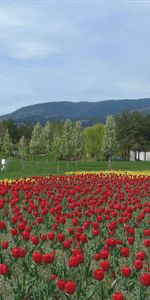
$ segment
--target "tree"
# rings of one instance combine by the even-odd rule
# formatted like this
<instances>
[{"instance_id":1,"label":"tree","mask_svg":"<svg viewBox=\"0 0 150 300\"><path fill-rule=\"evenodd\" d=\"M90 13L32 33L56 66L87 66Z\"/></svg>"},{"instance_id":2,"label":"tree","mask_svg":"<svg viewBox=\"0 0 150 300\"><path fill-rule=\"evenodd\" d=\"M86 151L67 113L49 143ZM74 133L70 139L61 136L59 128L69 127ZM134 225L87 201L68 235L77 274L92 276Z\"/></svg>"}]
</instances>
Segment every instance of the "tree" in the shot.
<instances>
[{"instance_id":1,"label":"tree","mask_svg":"<svg viewBox=\"0 0 150 300\"><path fill-rule=\"evenodd\" d=\"M24 125L19 125L18 127L19 141L21 137L24 136L27 142L29 143L30 140L32 135L33 128L34 126L30 124L22 124Z\"/></svg>"},{"instance_id":2,"label":"tree","mask_svg":"<svg viewBox=\"0 0 150 300\"><path fill-rule=\"evenodd\" d=\"M62 157L61 148L61 139L58 135L54 140L52 146L52 151L54 154L54 156L57 162L57 174L59 171L59 161Z\"/></svg>"},{"instance_id":3,"label":"tree","mask_svg":"<svg viewBox=\"0 0 150 300\"><path fill-rule=\"evenodd\" d=\"M75 157L76 161L76 165L77 164L77 160L78 160L80 155L82 154L83 148L83 133L81 121L77 121L75 124L74 128L73 129L72 136L73 134L73 153Z\"/></svg>"},{"instance_id":4,"label":"tree","mask_svg":"<svg viewBox=\"0 0 150 300\"><path fill-rule=\"evenodd\" d=\"M124 158L129 160L129 156L130 150L136 151L135 152L135 158L136 156L136 152L144 151L146 157L146 151L150 149L150 135L149 131L150 125L150 117L149 115L145 115L139 112L139 111L136 111L132 112L124 112L118 116L117 116L116 120L117 134L117 138L120 148L122 155Z\"/></svg>"},{"instance_id":5,"label":"tree","mask_svg":"<svg viewBox=\"0 0 150 300\"><path fill-rule=\"evenodd\" d=\"M93 138L92 127L88 127L84 129L83 133L83 137L84 151L85 152L87 157L94 157L93 141L94 140Z\"/></svg>"},{"instance_id":6,"label":"tree","mask_svg":"<svg viewBox=\"0 0 150 300\"><path fill-rule=\"evenodd\" d=\"M58 135L60 137L62 134L62 130L64 125L62 121L56 120L58 121L53 122L51 125L52 139L53 141Z\"/></svg>"},{"instance_id":7,"label":"tree","mask_svg":"<svg viewBox=\"0 0 150 300\"><path fill-rule=\"evenodd\" d=\"M104 131L104 125L102 124L96 124L92 126L84 129L83 135L84 139L84 148L87 154L88 155L97 159L98 160L100 159L100 155L102 151L102 143Z\"/></svg>"},{"instance_id":8,"label":"tree","mask_svg":"<svg viewBox=\"0 0 150 300\"><path fill-rule=\"evenodd\" d=\"M3 122L0 122L0 148L2 146L4 137L6 130L4 125Z\"/></svg>"},{"instance_id":9,"label":"tree","mask_svg":"<svg viewBox=\"0 0 150 300\"><path fill-rule=\"evenodd\" d=\"M107 116L106 123L104 130L104 133L102 147L104 154L108 159L108 167L109 171L111 169L111 165L112 155L115 154L116 151L118 147L118 145L116 137L116 126L114 117L112 115L108 115L110 116Z\"/></svg>"},{"instance_id":10,"label":"tree","mask_svg":"<svg viewBox=\"0 0 150 300\"><path fill-rule=\"evenodd\" d=\"M72 158L74 149L73 148L73 124L71 120L69 119L67 119L64 124L62 132L61 143L61 148L60 150L62 154L62 158L66 160L67 160L67 162Z\"/></svg>"},{"instance_id":11,"label":"tree","mask_svg":"<svg viewBox=\"0 0 150 300\"><path fill-rule=\"evenodd\" d=\"M27 159L28 153L28 146L26 140L24 136L22 136L19 141L18 148L19 155L23 160L26 159Z\"/></svg>"},{"instance_id":12,"label":"tree","mask_svg":"<svg viewBox=\"0 0 150 300\"><path fill-rule=\"evenodd\" d=\"M5 130L8 129L9 134L12 141L13 144L14 142L14 144L18 142L19 140L19 134L17 126L14 121L15 120L9 119L5 120L3 120L3 124L5 128Z\"/></svg>"},{"instance_id":13,"label":"tree","mask_svg":"<svg viewBox=\"0 0 150 300\"><path fill-rule=\"evenodd\" d=\"M30 153L36 155L40 154L41 153L42 143L42 138L41 140L42 134L42 129L40 123L38 123L40 122L36 123L33 129L31 139L29 145Z\"/></svg>"},{"instance_id":14,"label":"tree","mask_svg":"<svg viewBox=\"0 0 150 300\"><path fill-rule=\"evenodd\" d=\"M6 129L6 130L3 141L2 147L2 151L3 155L7 158L11 155L13 150L13 146L12 141L10 135L8 131L8 129Z\"/></svg>"},{"instance_id":15,"label":"tree","mask_svg":"<svg viewBox=\"0 0 150 300\"><path fill-rule=\"evenodd\" d=\"M43 128L42 126L41 133L41 141L42 149L42 153L48 155L50 151L51 139L51 124L48 120Z\"/></svg>"},{"instance_id":16,"label":"tree","mask_svg":"<svg viewBox=\"0 0 150 300\"><path fill-rule=\"evenodd\" d=\"M116 130L117 138L119 145L122 157L126 160L129 160L129 155L131 148L131 136L130 138L132 128L131 125L131 116L129 112L126 111L116 117L115 122L116 120Z\"/></svg>"}]
</instances>

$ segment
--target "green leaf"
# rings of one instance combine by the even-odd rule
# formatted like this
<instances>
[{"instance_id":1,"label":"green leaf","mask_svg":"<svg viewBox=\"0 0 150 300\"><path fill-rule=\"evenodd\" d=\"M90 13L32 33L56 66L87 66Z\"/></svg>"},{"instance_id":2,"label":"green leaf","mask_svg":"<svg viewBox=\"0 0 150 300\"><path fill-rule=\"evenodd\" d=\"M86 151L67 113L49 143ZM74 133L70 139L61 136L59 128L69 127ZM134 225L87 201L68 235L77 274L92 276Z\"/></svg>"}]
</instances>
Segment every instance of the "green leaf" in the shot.
<instances>
[{"instance_id":1,"label":"green leaf","mask_svg":"<svg viewBox=\"0 0 150 300\"><path fill-rule=\"evenodd\" d=\"M91 299L94 295L95 291L93 290L89 290L91 291L87 294L86 299L87 300Z\"/></svg>"},{"instance_id":2,"label":"green leaf","mask_svg":"<svg viewBox=\"0 0 150 300\"><path fill-rule=\"evenodd\" d=\"M118 282L119 278L115 279L112 283L110 288L108 292L109 294L110 296L113 291L115 287L117 282Z\"/></svg>"}]
</instances>

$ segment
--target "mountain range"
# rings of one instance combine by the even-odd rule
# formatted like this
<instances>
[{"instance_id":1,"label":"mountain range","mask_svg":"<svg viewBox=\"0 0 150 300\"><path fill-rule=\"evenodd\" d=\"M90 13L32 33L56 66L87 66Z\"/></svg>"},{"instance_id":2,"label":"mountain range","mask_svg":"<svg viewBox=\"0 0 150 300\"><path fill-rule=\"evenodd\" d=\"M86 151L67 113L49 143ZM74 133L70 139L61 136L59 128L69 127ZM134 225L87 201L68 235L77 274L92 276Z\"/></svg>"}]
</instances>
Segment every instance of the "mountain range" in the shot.
<instances>
[{"instance_id":1,"label":"mountain range","mask_svg":"<svg viewBox=\"0 0 150 300\"><path fill-rule=\"evenodd\" d=\"M47 120L54 121L58 120L63 121L68 118L73 121L80 120L82 121L83 125L87 126L99 122L105 122L106 117L111 114L114 115L120 114L124 111L139 111L145 113L150 113L150 98L142 98L140 99L135 99L113 100L109 100L94 102L90 102L86 101L82 102L73 102L67 101L53 102L41 103L23 107L9 114L4 115L0 116L0 120L11 119L18 123L24 123L26 124L31 123L35 123L39 121L43 125Z\"/></svg>"}]
</instances>

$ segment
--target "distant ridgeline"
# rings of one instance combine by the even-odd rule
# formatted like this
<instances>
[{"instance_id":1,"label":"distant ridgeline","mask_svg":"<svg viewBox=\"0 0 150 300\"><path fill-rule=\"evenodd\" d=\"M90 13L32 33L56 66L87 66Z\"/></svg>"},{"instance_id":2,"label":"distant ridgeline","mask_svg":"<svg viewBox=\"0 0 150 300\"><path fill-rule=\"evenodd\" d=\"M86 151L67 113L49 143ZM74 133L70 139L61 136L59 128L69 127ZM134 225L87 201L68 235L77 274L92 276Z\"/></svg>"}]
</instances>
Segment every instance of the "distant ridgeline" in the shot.
<instances>
[{"instance_id":1,"label":"distant ridgeline","mask_svg":"<svg viewBox=\"0 0 150 300\"><path fill-rule=\"evenodd\" d=\"M19 109L12 113L6 115L0 116L0 120L11 119L18 123L22 123L26 124L39 122L43 125L47 120L54 121L58 120L63 121L68 118L73 121L80 120L82 121L83 126L88 126L99 122L104 123L107 116L111 114L116 115L121 113L124 111L139 111L145 113L150 113L150 98L141 98L143 99L131 100L133 99L115 100L109 100L94 102L90 102L86 101L82 102L74 102L66 101L54 102L50 102L32 105L25 107Z\"/></svg>"}]
</instances>

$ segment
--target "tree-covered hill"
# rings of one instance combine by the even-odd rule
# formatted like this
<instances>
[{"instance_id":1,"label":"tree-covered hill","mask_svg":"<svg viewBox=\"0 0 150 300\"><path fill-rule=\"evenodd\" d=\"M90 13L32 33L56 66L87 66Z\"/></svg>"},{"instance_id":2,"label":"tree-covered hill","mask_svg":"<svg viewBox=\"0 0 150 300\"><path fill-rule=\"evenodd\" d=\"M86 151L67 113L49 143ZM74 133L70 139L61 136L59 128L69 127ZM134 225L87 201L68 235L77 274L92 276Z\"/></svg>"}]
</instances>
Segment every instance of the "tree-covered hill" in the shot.
<instances>
[{"instance_id":1,"label":"tree-covered hill","mask_svg":"<svg viewBox=\"0 0 150 300\"><path fill-rule=\"evenodd\" d=\"M93 124L97 122L105 122L106 117L111 114L116 115L125 111L132 111L137 110L146 113L150 112L150 98L142 98L144 99L131 100L133 99L115 100L108 100L96 102L87 102L89 101L81 102L72 102L68 101L52 102L42 103L23 107L19 109L12 113L6 115L0 116L0 120L11 119L18 123L35 123L39 121L40 123L44 123L48 120L53 121L60 120L62 121L68 118L72 120L72 121L81 120L84 125L89 125Z\"/></svg>"}]
</instances>

